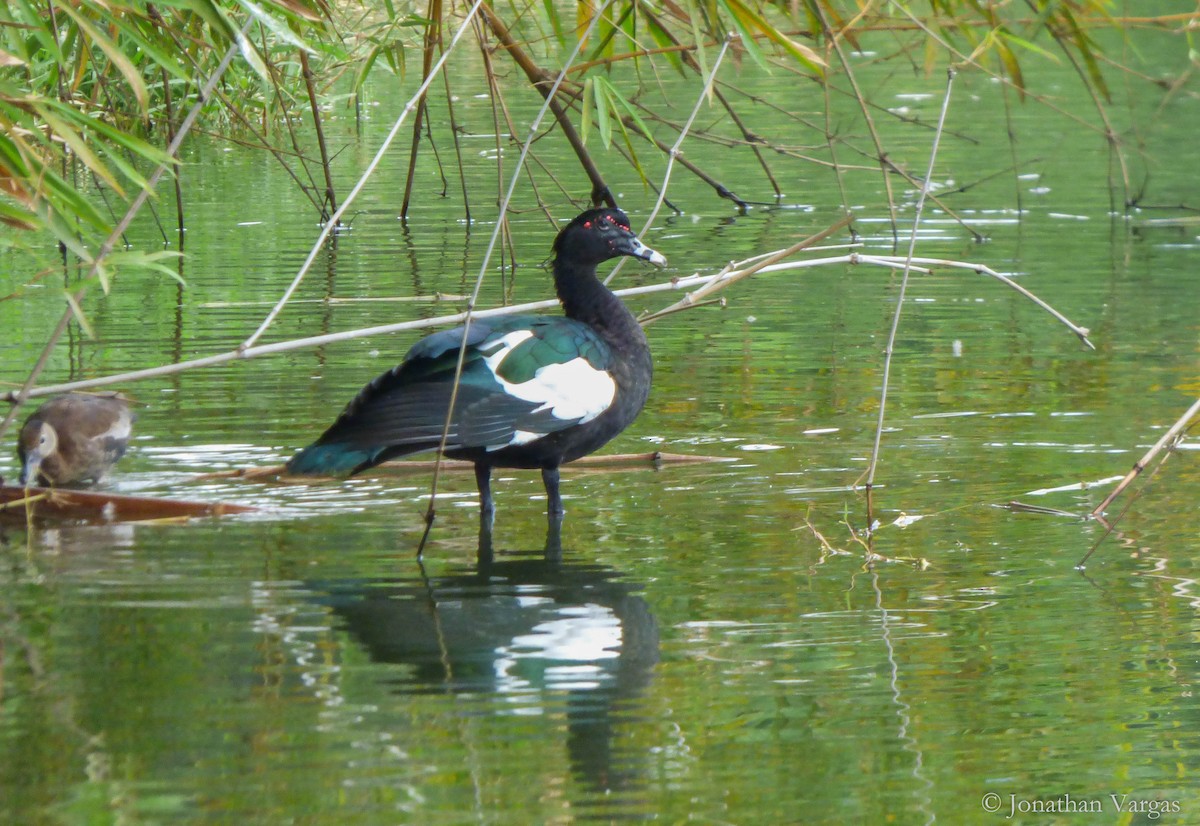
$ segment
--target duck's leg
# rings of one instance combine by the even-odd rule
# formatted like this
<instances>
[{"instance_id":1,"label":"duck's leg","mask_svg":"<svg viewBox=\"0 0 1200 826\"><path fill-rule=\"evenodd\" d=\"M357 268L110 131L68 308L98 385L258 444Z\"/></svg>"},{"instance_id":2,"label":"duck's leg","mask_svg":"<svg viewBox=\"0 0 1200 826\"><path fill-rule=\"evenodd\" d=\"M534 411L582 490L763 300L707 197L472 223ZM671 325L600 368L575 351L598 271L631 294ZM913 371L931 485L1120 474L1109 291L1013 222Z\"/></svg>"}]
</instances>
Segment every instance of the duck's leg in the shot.
<instances>
[{"instance_id":1,"label":"duck's leg","mask_svg":"<svg viewBox=\"0 0 1200 826\"><path fill-rule=\"evenodd\" d=\"M489 522L494 512L494 502L490 488L491 466L482 462L476 462L475 467L475 476L480 496L481 518L487 515Z\"/></svg>"},{"instance_id":2,"label":"duck's leg","mask_svg":"<svg viewBox=\"0 0 1200 826\"><path fill-rule=\"evenodd\" d=\"M481 511L480 516L477 555L477 564L481 574L490 566L494 558L492 531L494 513Z\"/></svg>"},{"instance_id":3,"label":"duck's leg","mask_svg":"<svg viewBox=\"0 0 1200 826\"><path fill-rule=\"evenodd\" d=\"M562 557L561 530L563 514L549 514L547 532L544 550L544 559L548 562L560 562Z\"/></svg>"},{"instance_id":4,"label":"duck's leg","mask_svg":"<svg viewBox=\"0 0 1200 826\"><path fill-rule=\"evenodd\" d=\"M559 488L560 475L558 466L542 468L542 476L548 499L548 515L552 517L561 517L564 511Z\"/></svg>"}]
</instances>

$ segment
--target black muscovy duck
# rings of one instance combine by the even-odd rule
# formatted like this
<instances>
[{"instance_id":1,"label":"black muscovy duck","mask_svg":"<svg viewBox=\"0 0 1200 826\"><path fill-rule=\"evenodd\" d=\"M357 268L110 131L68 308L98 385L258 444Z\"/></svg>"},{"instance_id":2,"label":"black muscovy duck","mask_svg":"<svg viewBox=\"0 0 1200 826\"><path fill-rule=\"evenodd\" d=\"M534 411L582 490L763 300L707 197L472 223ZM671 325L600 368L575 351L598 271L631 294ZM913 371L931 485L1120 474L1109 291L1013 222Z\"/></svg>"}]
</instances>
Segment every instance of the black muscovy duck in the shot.
<instances>
[{"instance_id":1,"label":"black muscovy duck","mask_svg":"<svg viewBox=\"0 0 1200 826\"><path fill-rule=\"evenodd\" d=\"M134 418L125 399L116 393L69 393L46 402L26 420L18 437L17 452L21 463L20 482L24 485L44 484L63 485L78 485L101 480L126 451Z\"/></svg>"},{"instance_id":2,"label":"black muscovy duck","mask_svg":"<svg viewBox=\"0 0 1200 826\"><path fill-rule=\"evenodd\" d=\"M559 483L559 466L593 452L624 430L642 410L651 385L652 361L645 334L631 312L595 275L599 263L623 255L665 265L665 257L644 245L631 230L628 217L618 209L593 209L578 216L560 231L553 244L554 285L566 316L516 316L471 322L467 336L461 378L446 441L446 456L473 462L484 517L494 512L490 483L492 467L541 469L552 519L563 512ZM398 456L438 448L445 425L464 331L461 327L424 337L412 347L401 364L366 385L316 443L302 450L286 466L290 474L351 475Z\"/></svg>"}]
</instances>

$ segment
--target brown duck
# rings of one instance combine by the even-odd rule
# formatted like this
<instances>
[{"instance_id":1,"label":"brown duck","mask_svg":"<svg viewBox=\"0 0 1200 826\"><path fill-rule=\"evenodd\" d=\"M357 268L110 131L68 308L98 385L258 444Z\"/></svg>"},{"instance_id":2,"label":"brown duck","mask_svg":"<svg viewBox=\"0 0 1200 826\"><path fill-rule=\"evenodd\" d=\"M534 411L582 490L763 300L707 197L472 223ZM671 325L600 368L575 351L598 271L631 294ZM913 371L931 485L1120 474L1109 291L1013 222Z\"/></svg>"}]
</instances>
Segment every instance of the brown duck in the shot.
<instances>
[{"instance_id":1,"label":"brown duck","mask_svg":"<svg viewBox=\"0 0 1200 826\"><path fill-rule=\"evenodd\" d=\"M21 484L78 485L101 480L126 450L133 420L126 400L117 394L92 394L72 393L57 397L44 404L26 420L19 436L17 450L22 467L20 477Z\"/></svg>"}]
</instances>

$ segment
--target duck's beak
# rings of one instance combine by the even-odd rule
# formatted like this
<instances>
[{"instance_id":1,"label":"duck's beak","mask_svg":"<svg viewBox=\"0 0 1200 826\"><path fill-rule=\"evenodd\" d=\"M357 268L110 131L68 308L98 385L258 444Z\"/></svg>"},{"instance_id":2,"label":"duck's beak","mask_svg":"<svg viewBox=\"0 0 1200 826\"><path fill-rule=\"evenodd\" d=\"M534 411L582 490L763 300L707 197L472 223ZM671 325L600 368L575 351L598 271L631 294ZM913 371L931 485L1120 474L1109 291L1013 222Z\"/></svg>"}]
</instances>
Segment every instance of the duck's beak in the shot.
<instances>
[{"instance_id":1,"label":"duck's beak","mask_svg":"<svg viewBox=\"0 0 1200 826\"><path fill-rule=\"evenodd\" d=\"M649 262L657 266L666 266L667 260L663 255L647 246L636 237L629 238L629 248L626 254Z\"/></svg>"},{"instance_id":2,"label":"duck's beak","mask_svg":"<svg viewBox=\"0 0 1200 826\"><path fill-rule=\"evenodd\" d=\"M39 470L44 457L39 449L35 448L27 453L19 476L19 481L22 486L29 487L37 484L37 479Z\"/></svg>"}]
</instances>

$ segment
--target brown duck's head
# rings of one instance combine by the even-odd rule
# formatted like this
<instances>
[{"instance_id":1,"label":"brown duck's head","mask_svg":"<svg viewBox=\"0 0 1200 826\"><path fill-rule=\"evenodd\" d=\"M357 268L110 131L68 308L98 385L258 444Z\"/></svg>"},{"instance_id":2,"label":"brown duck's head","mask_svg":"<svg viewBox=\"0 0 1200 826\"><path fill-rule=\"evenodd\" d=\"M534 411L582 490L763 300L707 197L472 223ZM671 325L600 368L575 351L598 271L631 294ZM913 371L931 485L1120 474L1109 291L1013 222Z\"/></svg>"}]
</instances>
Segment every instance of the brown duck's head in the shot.
<instances>
[{"instance_id":1,"label":"brown duck's head","mask_svg":"<svg viewBox=\"0 0 1200 826\"><path fill-rule=\"evenodd\" d=\"M36 485L42 463L48 458L54 456L58 450L58 435L54 427L48 423L35 418L27 421L20 434L18 442L18 453L22 466L19 480L22 485Z\"/></svg>"}]
</instances>

